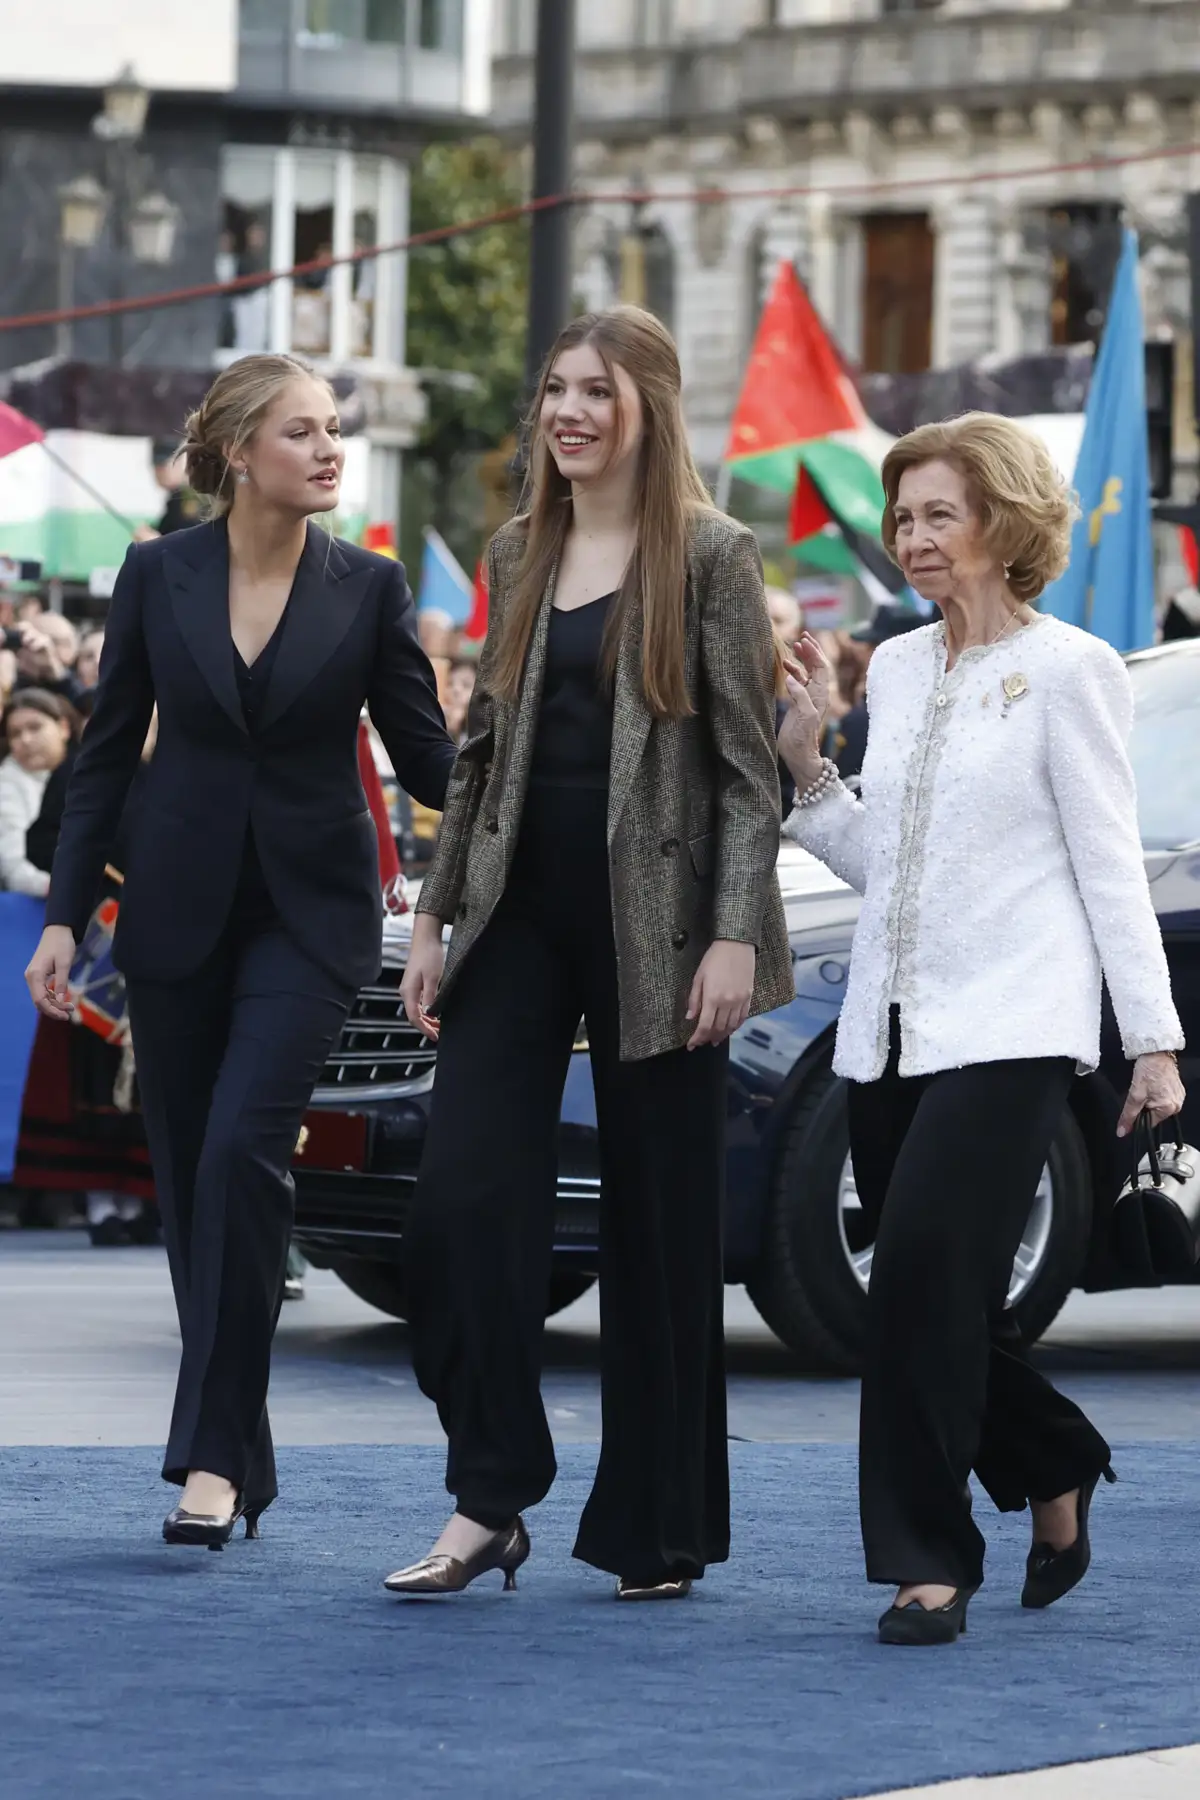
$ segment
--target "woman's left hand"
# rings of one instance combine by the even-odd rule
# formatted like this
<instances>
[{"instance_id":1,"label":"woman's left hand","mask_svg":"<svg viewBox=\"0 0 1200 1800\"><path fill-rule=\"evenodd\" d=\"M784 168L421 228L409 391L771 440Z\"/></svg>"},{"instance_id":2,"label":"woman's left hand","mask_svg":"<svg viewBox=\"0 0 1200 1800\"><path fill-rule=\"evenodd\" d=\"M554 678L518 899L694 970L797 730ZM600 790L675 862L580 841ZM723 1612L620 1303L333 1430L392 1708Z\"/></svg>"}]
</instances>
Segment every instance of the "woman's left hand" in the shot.
<instances>
[{"instance_id":1,"label":"woman's left hand","mask_svg":"<svg viewBox=\"0 0 1200 1800\"><path fill-rule=\"evenodd\" d=\"M1151 1124L1155 1126L1179 1113L1184 1103L1185 1093L1174 1057L1168 1052L1156 1052L1139 1056L1135 1062L1128 1096L1117 1127L1117 1137L1126 1137L1142 1112L1148 1112Z\"/></svg>"},{"instance_id":2,"label":"woman's left hand","mask_svg":"<svg viewBox=\"0 0 1200 1800\"><path fill-rule=\"evenodd\" d=\"M717 940L709 947L698 968L690 992L686 1017L697 1022L686 1049L723 1042L737 1030L749 1014L755 976L756 950L754 945L730 940Z\"/></svg>"}]
</instances>

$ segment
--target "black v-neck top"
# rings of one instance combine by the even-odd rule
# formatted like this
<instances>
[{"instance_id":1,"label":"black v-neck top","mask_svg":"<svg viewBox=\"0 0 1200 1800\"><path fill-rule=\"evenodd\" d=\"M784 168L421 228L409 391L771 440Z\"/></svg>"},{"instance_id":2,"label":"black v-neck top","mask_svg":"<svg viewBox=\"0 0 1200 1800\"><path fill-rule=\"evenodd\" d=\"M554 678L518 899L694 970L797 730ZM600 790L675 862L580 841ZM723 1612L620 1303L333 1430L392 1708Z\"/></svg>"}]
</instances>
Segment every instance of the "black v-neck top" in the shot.
<instances>
[{"instance_id":1,"label":"black v-neck top","mask_svg":"<svg viewBox=\"0 0 1200 1800\"><path fill-rule=\"evenodd\" d=\"M611 593L571 610L550 609L542 696L530 775L532 784L606 789L609 781L613 715L612 696L601 672L601 651L610 604L615 596Z\"/></svg>"},{"instance_id":2,"label":"black v-neck top","mask_svg":"<svg viewBox=\"0 0 1200 1800\"><path fill-rule=\"evenodd\" d=\"M262 930L274 922L278 914L265 879L251 826L248 822L240 871L231 914L231 923L241 932ZM289 599L269 640L252 664L247 664L231 637L236 682L248 733L253 741L258 736L260 719L287 616Z\"/></svg>"}]
</instances>

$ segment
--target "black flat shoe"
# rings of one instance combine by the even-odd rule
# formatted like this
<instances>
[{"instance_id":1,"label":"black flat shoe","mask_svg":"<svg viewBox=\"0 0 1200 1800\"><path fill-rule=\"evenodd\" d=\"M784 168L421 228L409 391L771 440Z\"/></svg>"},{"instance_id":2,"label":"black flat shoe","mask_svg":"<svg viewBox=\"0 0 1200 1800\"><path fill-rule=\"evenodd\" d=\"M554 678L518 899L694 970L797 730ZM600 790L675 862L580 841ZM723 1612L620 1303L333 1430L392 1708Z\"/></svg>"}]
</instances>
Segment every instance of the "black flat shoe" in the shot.
<instances>
[{"instance_id":1,"label":"black flat shoe","mask_svg":"<svg viewBox=\"0 0 1200 1800\"><path fill-rule=\"evenodd\" d=\"M878 1626L880 1643L919 1646L951 1643L967 1631L967 1608L978 1589L977 1585L957 1589L950 1601L937 1608L927 1609L914 1600L902 1607L892 1606L879 1618Z\"/></svg>"},{"instance_id":2,"label":"black flat shoe","mask_svg":"<svg viewBox=\"0 0 1200 1800\"><path fill-rule=\"evenodd\" d=\"M1025 1581L1021 1596L1021 1606L1028 1609L1044 1609L1059 1600L1082 1580L1090 1565L1091 1551L1088 1524L1091 1501L1102 1474L1107 1483L1115 1483L1117 1478L1110 1465L1078 1489L1077 1502L1078 1529L1075 1541L1064 1550L1056 1550L1048 1543L1034 1543L1027 1558Z\"/></svg>"},{"instance_id":3,"label":"black flat shoe","mask_svg":"<svg viewBox=\"0 0 1200 1800\"><path fill-rule=\"evenodd\" d=\"M191 1513L180 1507L173 1508L164 1521L162 1531L166 1543L205 1547L213 1551L222 1551L230 1541L237 1522L244 1517L246 1540L256 1540L260 1537L259 1520L264 1507L248 1507L242 1494L238 1494L232 1514L226 1517Z\"/></svg>"}]
</instances>

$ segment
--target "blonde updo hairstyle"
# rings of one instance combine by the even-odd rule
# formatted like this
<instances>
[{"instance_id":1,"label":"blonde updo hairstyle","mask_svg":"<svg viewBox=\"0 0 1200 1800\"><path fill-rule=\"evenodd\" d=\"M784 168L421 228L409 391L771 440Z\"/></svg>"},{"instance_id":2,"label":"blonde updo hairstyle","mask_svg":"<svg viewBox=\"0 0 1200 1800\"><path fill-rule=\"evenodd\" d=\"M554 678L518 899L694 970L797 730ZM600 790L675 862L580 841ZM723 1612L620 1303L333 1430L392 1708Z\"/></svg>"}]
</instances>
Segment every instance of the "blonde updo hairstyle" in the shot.
<instances>
[{"instance_id":1,"label":"blonde updo hairstyle","mask_svg":"<svg viewBox=\"0 0 1200 1800\"><path fill-rule=\"evenodd\" d=\"M304 361L287 354L266 353L246 355L229 365L214 381L200 407L187 416L183 451L189 487L206 500L205 515L211 519L225 517L233 503L236 478L231 459L246 445L287 383L299 376L313 377L314 371Z\"/></svg>"},{"instance_id":2,"label":"blonde updo hairstyle","mask_svg":"<svg viewBox=\"0 0 1200 1800\"><path fill-rule=\"evenodd\" d=\"M885 548L895 560L897 496L903 472L933 461L946 461L961 473L981 523L985 545L1005 572L1010 591L1022 602L1032 602L1065 570L1069 557L1071 528L1078 511L1072 492L1057 471L1046 447L1037 436L1004 416L973 411L950 420L922 425L895 442L883 460L881 474L886 500L881 531Z\"/></svg>"}]
</instances>

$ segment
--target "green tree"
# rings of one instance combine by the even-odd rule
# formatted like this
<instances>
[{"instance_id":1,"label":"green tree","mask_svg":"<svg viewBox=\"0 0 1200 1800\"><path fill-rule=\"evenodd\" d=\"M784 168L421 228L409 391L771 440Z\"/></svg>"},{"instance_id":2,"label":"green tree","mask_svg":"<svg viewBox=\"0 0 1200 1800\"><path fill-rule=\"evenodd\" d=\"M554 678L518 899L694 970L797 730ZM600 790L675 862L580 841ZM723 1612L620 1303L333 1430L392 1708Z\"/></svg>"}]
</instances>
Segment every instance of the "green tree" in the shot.
<instances>
[{"instance_id":1,"label":"green tree","mask_svg":"<svg viewBox=\"0 0 1200 1800\"><path fill-rule=\"evenodd\" d=\"M474 474L480 454L496 449L516 426L523 392L529 249L528 220L521 218L413 250L409 258L407 343L409 365L422 372L430 413L418 445L407 459L403 545L410 559L418 553L421 526L434 523L470 570L482 538L483 495ZM494 138L428 145L413 170L410 226L414 234L493 213L520 204L523 194L517 155Z\"/></svg>"}]
</instances>

